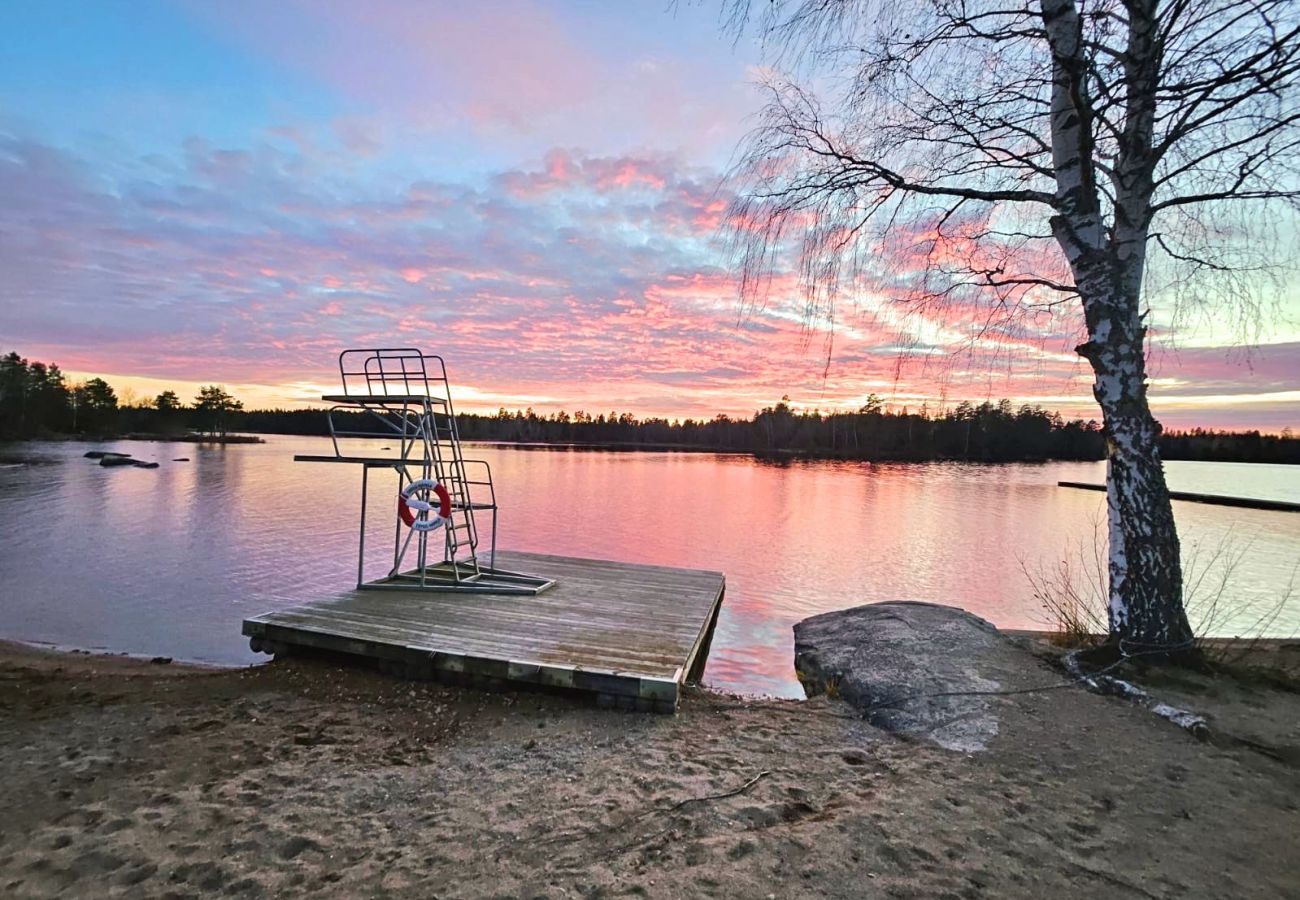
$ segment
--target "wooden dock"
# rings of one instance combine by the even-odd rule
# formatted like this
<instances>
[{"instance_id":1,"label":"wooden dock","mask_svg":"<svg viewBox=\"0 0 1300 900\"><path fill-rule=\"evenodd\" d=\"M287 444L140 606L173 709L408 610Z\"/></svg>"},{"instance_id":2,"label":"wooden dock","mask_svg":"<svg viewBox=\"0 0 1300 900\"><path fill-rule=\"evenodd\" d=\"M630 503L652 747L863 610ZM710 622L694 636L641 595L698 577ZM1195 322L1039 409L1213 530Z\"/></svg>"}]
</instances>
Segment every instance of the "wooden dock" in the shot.
<instances>
[{"instance_id":1,"label":"wooden dock","mask_svg":"<svg viewBox=\"0 0 1300 900\"><path fill-rule=\"evenodd\" d=\"M382 668L412 677L494 686L524 683L590 693L600 704L670 713L676 709L681 684L701 678L726 584L723 574L715 572L517 552L498 552L496 566L555 579L555 586L535 596L359 589L243 620L243 632L256 650L291 653L294 646L344 653L380 661Z\"/></svg>"},{"instance_id":2,"label":"wooden dock","mask_svg":"<svg viewBox=\"0 0 1300 900\"><path fill-rule=\"evenodd\" d=\"M1296 502L1177 491L1169 491L1169 495L1172 500L1243 508L1275 511L1300 512L1300 503ZM1058 486L1063 487L1103 492L1107 490L1106 485L1071 481L1058 481Z\"/></svg>"}]
</instances>

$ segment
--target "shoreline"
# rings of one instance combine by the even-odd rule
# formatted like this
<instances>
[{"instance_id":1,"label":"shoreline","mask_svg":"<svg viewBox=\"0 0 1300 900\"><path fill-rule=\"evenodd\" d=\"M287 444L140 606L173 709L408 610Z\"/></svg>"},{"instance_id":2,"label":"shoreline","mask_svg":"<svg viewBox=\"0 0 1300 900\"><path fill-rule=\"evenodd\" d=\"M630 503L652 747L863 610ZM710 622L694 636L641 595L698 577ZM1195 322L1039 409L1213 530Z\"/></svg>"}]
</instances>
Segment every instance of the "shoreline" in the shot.
<instances>
[{"instance_id":1,"label":"shoreline","mask_svg":"<svg viewBox=\"0 0 1300 900\"><path fill-rule=\"evenodd\" d=\"M165 658L165 664L204 670L231 671L268 665L273 660L264 656L245 663L219 663L177 656L162 657L155 654L58 644L46 641L7 637L0 637L0 659L26 651L58 657L66 656L107 660L116 659L132 662L149 662ZM1300 668L1300 635L1288 637L1209 637L1200 640L1202 647L1218 654L1230 655L1237 652L1248 653L1258 658L1260 664L1286 671ZM1046 629L998 628L997 630L1008 637L1054 649L1057 632ZM770 696L718 690L722 694L764 699ZM1106 637L1098 634L1090 636L1099 643Z\"/></svg>"},{"instance_id":2,"label":"shoreline","mask_svg":"<svg viewBox=\"0 0 1300 900\"><path fill-rule=\"evenodd\" d=\"M141 664L156 665L161 670L167 667L198 671L227 672L267 664L263 662L251 662L247 664L222 664L187 658L98 648L87 648L70 645L62 645L44 641L0 637L0 660L9 660L28 656L52 660L91 660L106 664L118 661L128 668Z\"/></svg>"},{"instance_id":3,"label":"shoreline","mask_svg":"<svg viewBox=\"0 0 1300 900\"><path fill-rule=\"evenodd\" d=\"M125 441L158 443L265 444L265 440L258 434L229 434L222 436L211 436L193 432L173 434L134 432L112 435L64 434L45 436L4 438L0 443L24 444L29 443L111 443Z\"/></svg>"},{"instance_id":4,"label":"shoreline","mask_svg":"<svg viewBox=\"0 0 1300 900\"><path fill-rule=\"evenodd\" d=\"M1283 896L1300 884L1293 840L1300 799L1300 693L1260 684L1185 675L1154 687L1164 698L1210 713L1215 731L1238 739L1202 743L1142 709L1077 689L997 698L1000 730L983 753L952 752L880 731L834 700L785 701L689 690L676 717L601 710L547 693L481 692L396 679L308 658L230 669L65 652L0 641L0 788L12 802L0 836L0 886L14 898L173 896L613 897L980 896Z\"/></svg>"},{"instance_id":5,"label":"shoreline","mask_svg":"<svg viewBox=\"0 0 1300 900\"><path fill-rule=\"evenodd\" d=\"M998 459L985 459L961 456L878 455L870 457L852 453L774 448L743 448L676 443L549 441L509 441L492 439L464 438L461 443L469 445L504 447L527 450L567 450L611 452L694 453L728 456L746 456L765 462L822 461L885 464L953 463L990 466L1020 464L1089 463L1105 461L1102 456L1032 456ZM112 436L60 435L37 437L10 437L0 442L16 444L38 442L108 443L118 441L133 441L163 443L265 444L264 436L330 439L330 434L299 432L254 432L228 435L221 439L194 434L170 435L133 432ZM1173 455L1165 457L1165 461L1218 463L1249 465L1300 465L1288 461L1213 459ZM339 436L339 440L368 439L357 437Z\"/></svg>"}]
</instances>

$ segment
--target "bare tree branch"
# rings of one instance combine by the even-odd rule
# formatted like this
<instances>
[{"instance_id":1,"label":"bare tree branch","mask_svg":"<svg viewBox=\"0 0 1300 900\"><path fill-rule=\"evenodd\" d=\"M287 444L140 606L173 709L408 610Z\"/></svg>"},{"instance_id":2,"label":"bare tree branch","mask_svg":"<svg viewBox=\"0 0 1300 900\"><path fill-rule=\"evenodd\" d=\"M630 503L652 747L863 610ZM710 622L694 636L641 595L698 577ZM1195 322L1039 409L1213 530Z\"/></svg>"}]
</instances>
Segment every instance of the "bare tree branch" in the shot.
<instances>
[{"instance_id":1,"label":"bare tree branch","mask_svg":"<svg viewBox=\"0 0 1300 900\"><path fill-rule=\"evenodd\" d=\"M728 28L759 33L774 66L768 101L731 172L736 191L726 224L745 305L800 298L808 321L833 326L841 298L872 310L894 301L934 325L952 325L972 343L1060 332L1070 307L1087 338L1075 348L1091 367L1109 442L1110 622L1118 639L1178 651L1190 633L1182 603L1177 537L1157 448L1159 427L1148 406L1144 352L1153 316L1167 335L1192 313L1218 305L1236 313L1244 333L1258 330L1284 267L1295 264L1284 219L1300 212L1300 3L1291 0L730 0L725 17Z\"/></svg>"}]
</instances>

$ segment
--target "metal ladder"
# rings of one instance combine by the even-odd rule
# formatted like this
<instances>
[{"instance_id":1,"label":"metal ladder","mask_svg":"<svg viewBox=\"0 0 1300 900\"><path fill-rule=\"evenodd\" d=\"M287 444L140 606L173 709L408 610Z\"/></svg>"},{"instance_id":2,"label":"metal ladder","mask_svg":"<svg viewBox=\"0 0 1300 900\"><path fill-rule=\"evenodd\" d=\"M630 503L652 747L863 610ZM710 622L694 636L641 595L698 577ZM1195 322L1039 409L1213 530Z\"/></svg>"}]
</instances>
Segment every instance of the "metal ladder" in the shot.
<instances>
[{"instance_id":1,"label":"metal ladder","mask_svg":"<svg viewBox=\"0 0 1300 900\"><path fill-rule=\"evenodd\" d=\"M427 464L421 477L430 478L442 484L449 494L452 515L443 529L445 536L445 560L452 562L456 580L481 577L477 553L479 541L470 481L445 376L440 379L432 379L434 384L442 383L445 393L445 413L438 410L432 402L424 402L419 428L423 436ZM427 568L427 546L421 546L418 568ZM397 576L401 561L399 557L390 575Z\"/></svg>"}]
</instances>

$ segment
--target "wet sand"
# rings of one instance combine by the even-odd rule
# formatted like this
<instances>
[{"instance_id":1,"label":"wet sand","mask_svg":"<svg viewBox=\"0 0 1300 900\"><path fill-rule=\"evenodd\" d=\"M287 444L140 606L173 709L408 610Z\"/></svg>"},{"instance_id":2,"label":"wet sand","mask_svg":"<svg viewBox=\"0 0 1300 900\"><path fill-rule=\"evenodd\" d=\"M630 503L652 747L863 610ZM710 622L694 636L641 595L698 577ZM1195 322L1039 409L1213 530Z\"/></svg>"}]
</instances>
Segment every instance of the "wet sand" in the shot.
<instances>
[{"instance_id":1,"label":"wet sand","mask_svg":"<svg viewBox=\"0 0 1300 900\"><path fill-rule=\"evenodd\" d=\"M0 645L0 893L7 897L391 896L396 897L1300 897L1300 695L1274 686L1191 676L1154 685L1171 700L1209 714L1219 736L1206 744L1140 708L1073 689L999 699L1000 730L986 752L968 756L882 733L834 702L753 701L701 691L689 692L677 717L603 711L560 697L522 693L491 694L397 680L325 662L292 659L252 669L216 670Z\"/></svg>"}]
</instances>

